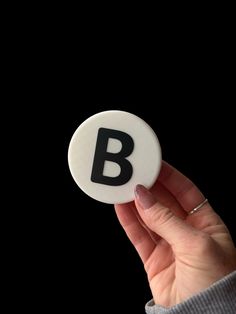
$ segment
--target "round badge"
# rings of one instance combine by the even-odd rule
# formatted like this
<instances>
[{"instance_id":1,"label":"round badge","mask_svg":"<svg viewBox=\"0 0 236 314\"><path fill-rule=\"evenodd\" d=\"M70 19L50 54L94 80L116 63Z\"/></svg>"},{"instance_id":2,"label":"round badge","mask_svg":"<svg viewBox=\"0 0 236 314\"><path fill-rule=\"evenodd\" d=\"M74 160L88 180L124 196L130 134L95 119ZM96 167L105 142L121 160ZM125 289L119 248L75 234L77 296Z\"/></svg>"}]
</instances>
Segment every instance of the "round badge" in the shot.
<instances>
[{"instance_id":1,"label":"round badge","mask_svg":"<svg viewBox=\"0 0 236 314\"><path fill-rule=\"evenodd\" d=\"M137 184L141 184L148 188L152 186L156 180L161 167L161 148L157 137L155 133L147 123L135 115L127 112L114 110L101 112L92 116L83 122L76 130L70 142L68 155L69 167L72 175L75 181L78 185L86 194L95 199L102 202L111 204L118 203L125 203L134 200L134 189Z\"/></svg>"}]
</instances>

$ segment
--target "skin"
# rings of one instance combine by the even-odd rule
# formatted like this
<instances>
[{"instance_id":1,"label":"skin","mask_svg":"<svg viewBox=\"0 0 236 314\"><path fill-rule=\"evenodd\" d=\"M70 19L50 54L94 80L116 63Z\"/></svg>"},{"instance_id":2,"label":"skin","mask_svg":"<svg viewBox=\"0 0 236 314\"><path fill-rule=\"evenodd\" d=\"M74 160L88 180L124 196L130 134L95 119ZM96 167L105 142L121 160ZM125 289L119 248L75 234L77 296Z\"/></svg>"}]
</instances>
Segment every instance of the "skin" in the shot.
<instances>
[{"instance_id":1,"label":"skin","mask_svg":"<svg viewBox=\"0 0 236 314\"><path fill-rule=\"evenodd\" d=\"M187 215L190 211L201 203L205 198L199 190L190 180L177 170L165 162L163 162L161 171L157 181L150 191L145 191L141 194L137 194L134 202L115 205L115 210L118 218L128 237L136 249L144 265L153 297L155 303L165 307L171 307L187 299L205 289L223 277L236 269L236 250L228 230L224 223L212 208L208 202L192 215Z\"/></svg>"}]
</instances>

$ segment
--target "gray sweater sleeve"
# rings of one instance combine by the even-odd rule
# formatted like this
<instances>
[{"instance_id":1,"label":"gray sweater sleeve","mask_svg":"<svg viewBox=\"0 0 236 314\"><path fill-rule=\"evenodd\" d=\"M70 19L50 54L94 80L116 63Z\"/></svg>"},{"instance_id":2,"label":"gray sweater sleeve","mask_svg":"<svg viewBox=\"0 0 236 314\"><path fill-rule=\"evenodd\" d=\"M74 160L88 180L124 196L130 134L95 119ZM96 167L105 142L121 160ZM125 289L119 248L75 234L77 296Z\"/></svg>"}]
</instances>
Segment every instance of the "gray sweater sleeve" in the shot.
<instances>
[{"instance_id":1,"label":"gray sweater sleeve","mask_svg":"<svg viewBox=\"0 0 236 314\"><path fill-rule=\"evenodd\" d=\"M170 308L166 308L158 305L155 305L153 301L148 302L146 306L146 314L179 314L177 313L186 314L203 314L236 314L236 270L230 274L215 283L208 288L201 292L193 296L187 300Z\"/></svg>"}]
</instances>

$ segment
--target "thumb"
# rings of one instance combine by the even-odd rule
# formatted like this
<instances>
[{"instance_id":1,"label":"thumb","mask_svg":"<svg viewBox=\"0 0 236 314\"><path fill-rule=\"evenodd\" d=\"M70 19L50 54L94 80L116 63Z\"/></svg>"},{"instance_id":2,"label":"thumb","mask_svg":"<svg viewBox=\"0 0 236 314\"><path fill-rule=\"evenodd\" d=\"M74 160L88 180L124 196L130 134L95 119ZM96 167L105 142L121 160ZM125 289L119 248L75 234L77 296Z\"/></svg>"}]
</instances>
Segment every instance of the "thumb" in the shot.
<instances>
[{"instance_id":1,"label":"thumb","mask_svg":"<svg viewBox=\"0 0 236 314\"><path fill-rule=\"evenodd\" d=\"M155 199L154 195L143 186L138 184L135 189L135 203L138 211L142 219L147 226L153 231L159 235L163 238L173 247L182 247L193 240L198 235L199 231L186 223L185 221L174 215L174 214L169 208L164 206L159 202Z\"/></svg>"}]
</instances>

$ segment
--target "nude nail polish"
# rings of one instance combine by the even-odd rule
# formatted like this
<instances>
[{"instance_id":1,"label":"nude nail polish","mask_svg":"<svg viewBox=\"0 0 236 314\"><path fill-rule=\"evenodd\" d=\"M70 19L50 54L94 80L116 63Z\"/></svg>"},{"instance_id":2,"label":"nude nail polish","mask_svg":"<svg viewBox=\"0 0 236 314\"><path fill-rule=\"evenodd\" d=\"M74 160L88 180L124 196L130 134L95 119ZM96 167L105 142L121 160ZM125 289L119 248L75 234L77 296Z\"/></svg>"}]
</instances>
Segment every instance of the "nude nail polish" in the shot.
<instances>
[{"instance_id":1,"label":"nude nail polish","mask_svg":"<svg viewBox=\"0 0 236 314\"><path fill-rule=\"evenodd\" d=\"M141 206L145 210L153 206L156 202L156 201L152 193L142 185L138 184L135 189L135 194L136 198Z\"/></svg>"}]
</instances>

